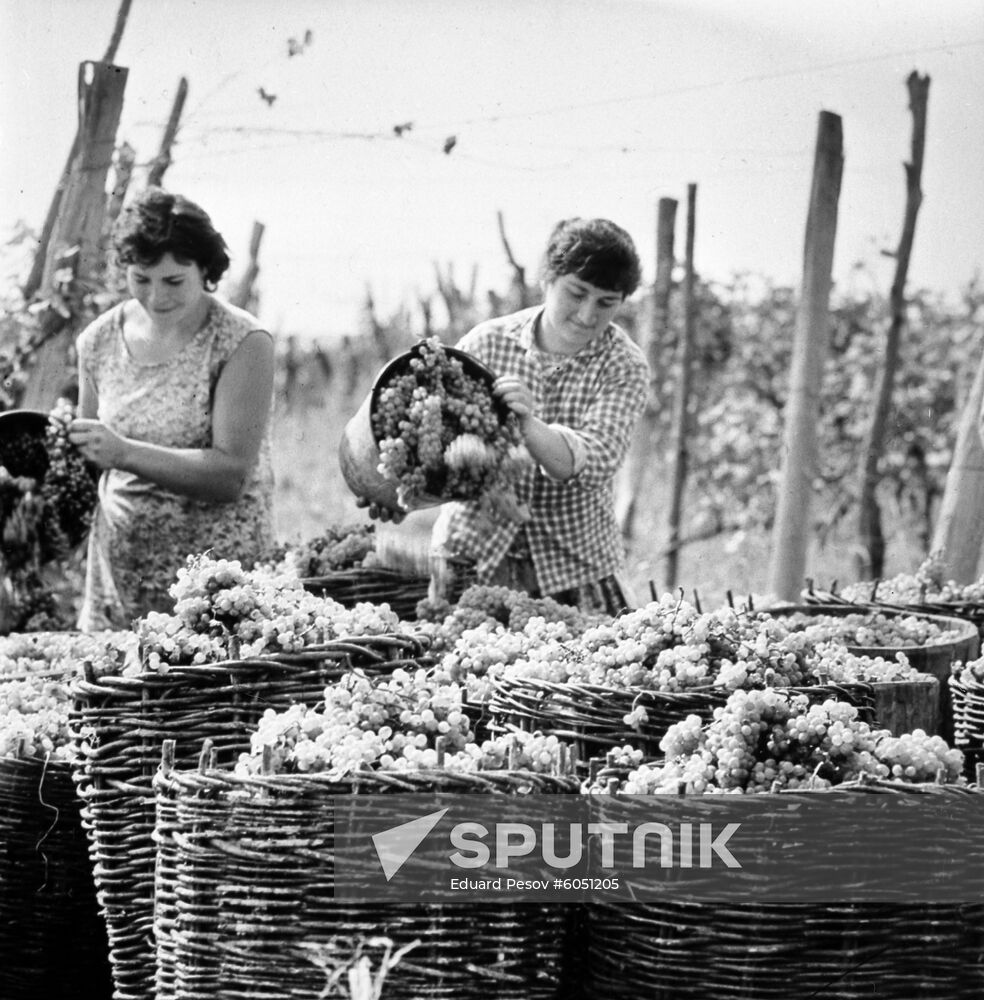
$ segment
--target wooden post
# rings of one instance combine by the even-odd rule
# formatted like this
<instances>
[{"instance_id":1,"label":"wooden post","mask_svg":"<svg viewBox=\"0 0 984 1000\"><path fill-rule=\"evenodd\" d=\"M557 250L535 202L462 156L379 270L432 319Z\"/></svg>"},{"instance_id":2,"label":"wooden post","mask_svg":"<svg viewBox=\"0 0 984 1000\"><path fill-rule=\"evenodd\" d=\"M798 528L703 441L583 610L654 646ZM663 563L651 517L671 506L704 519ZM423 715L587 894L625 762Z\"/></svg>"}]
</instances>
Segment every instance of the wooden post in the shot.
<instances>
[{"instance_id":1,"label":"wooden post","mask_svg":"<svg viewBox=\"0 0 984 1000\"><path fill-rule=\"evenodd\" d=\"M80 134L77 130L47 213L38 242L30 273L22 289L24 299L30 301L41 287L44 277L44 269L48 256L52 233L59 213L63 196L71 171L79 150ZM101 62L107 64L114 63L132 2L132 0L121 0L110 41Z\"/></svg>"},{"instance_id":2,"label":"wooden post","mask_svg":"<svg viewBox=\"0 0 984 1000\"><path fill-rule=\"evenodd\" d=\"M902 334L906 324L906 308L905 287L919 209L922 201L921 178L924 156L928 97L930 78L913 71L906 80L912 117L911 158L904 164L906 179L906 201L902 232L895 256L896 268L890 295L891 318L885 344L883 362L879 372L874 395L874 405L861 460L861 486L859 504L859 531L861 543L867 553L867 560L859 559L858 574L860 579L879 579L883 575L885 544L877 492L879 480L878 467L884 450L896 371L899 366Z\"/></svg>"},{"instance_id":3,"label":"wooden post","mask_svg":"<svg viewBox=\"0 0 984 1000\"><path fill-rule=\"evenodd\" d=\"M158 186L162 184L164 174L172 162L172 150L179 126L181 116L188 92L188 80L182 76L179 81L178 88L162 138L158 153L153 162L148 173L147 186Z\"/></svg>"},{"instance_id":4,"label":"wooden post","mask_svg":"<svg viewBox=\"0 0 984 1000\"><path fill-rule=\"evenodd\" d=\"M632 541L639 500L643 493L648 471L653 463L654 437L660 401L661 346L668 336L669 324L669 306L672 287L672 275L674 264L675 217L678 203L676 199L665 197L659 199L657 211L656 246L656 269L653 290L652 315L649 334L644 348L650 367L650 383L645 409L634 434L628 458L619 477L618 519L623 537L627 543Z\"/></svg>"},{"instance_id":5,"label":"wooden post","mask_svg":"<svg viewBox=\"0 0 984 1000\"><path fill-rule=\"evenodd\" d=\"M517 291L517 309L524 309L531 305L529 290L526 280L525 268L516 261L510 245L506 235L503 213L500 209L497 213L497 221L500 238L508 261L513 270L513 284Z\"/></svg>"},{"instance_id":6,"label":"wooden post","mask_svg":"<svg viewBox=\"0 0 984 1000\"><path fill-rule=\"evenodd\" d=\"M694 280L694 258L696 183L688 184L688 207L685 258L684 295L684 330L678 347L677 382L674 410L674 450L671 480L671 496L668 523L668 538L666 572L666 586L669 591L676 587L679 555L680 521L687 476L690 399L691 394L693 345L695 337Z\"/></svg>"},{"instance_id":7,"label":"wooden post","mask_svg":"<svg viewBox=\"0 0 984 1000\"><path fill-rule=\"evenodd\" d=\"M106 215L104 222L104 235L108 236L122 209L132 176L135 163L136 151L127 142L123 142L116 151L113 186L107 202Z\"/></svg>"},{"instance_id":8,"label":"wooden post","mask_svg":"<svg viewBox=\"0 0 984 1000\"><path fill-rule=\"evenodd\" d=\"M843 165L843 141L841 117L823 110L819 117L818 132L804 250L803 281L796 321L789 397L785 413L782 477L772 541L770 592L781 600L795 600L802 586L811 527L810 512L814 478L817 471L817 427L820 387L828 343L828 309L840 187Z\"/></svg>"},{"instance_id":9,"label":"wooden post","mask_svg":"<svg viewBox=\"0 0 984 1000\"><path fill-rule=\"evenodd\" d=\"M984 452L981 418L984 405L984 354L982 354L970 393L962 411L953 455L947 476L931 548L942 556L944 576L962 584L971 583L977 579L981 549L984 544L984 518L980 515L984 507Z\"/></svg>"},{"instance_id":10,"label":"wooden post","mask_svg":"<svg viewBox=\"0 0 984 1000\"><path fill-rule=\"evenodd\" d=\"M61 202L59 214L53 229L42 281L42 293L50 292L55 268L68 248L78 247L75 265L75 279L84 282L100 270L103 255L101 242L106 205L106 182L112 159L128 70L104 63L83 62L79 68L79 148ZM25 388L22 404L26 408L50 409L63 387L74 379L75 371L68 355L76 332L70 322L38 348Z\"/></svg>"},{"instance_id":11,"label":"wooden post","mask_svg":"<svg viewBox=\"0 0 984 1000\"><path fill-rule=\"evenodd\" d=\"M230 302L234 305L244 309L250 309L254 298L254 285L259 273L258 255L265 228L264 224L258 221L254 221L249 250L249 262L245 272L230 296Z\"/></svg>"}]
</instances>

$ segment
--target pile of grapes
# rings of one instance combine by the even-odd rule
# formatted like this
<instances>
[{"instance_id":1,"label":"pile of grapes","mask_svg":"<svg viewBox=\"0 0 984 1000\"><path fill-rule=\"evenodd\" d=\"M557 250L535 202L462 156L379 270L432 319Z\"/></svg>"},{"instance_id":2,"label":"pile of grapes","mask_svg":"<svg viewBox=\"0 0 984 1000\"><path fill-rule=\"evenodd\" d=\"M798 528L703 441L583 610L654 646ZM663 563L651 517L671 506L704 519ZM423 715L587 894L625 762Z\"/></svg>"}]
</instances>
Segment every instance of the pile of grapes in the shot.
<instances>
[{"instance_id":1,"label":"pile of grapes","mask_svg":"<svg viewBox=\"0 0 984 1000\"><path fill-rule=\"evenodd\" d=\"M728 689L796 686L820 683L842 684L910 680L921 677L901 652L893 659L853 654L841 643L803 632L787 619L723 608L706 613L679 597L670 594L617 618L590 616L551 600L539 600L499 587L476 586L466 590L457 606L439 623L424 623L421 628L433 636L431 649L443 653L441 668L448 677L467 685L471 699L484 701L494 677L634 689L678 691L715 687Z\"/></svg>"},{"instance_id":2,"label":"pile of grapes","mask_svg":"<svg viewBox=\"0 0 984 1000\"><path fill-rule=\"evenodd\" d=\"M794 613L782 618L790 628L800 631L813 643L834 641L848 646L866 648L914 647L951 642L959 639L964 632L960 629L948 629L926 618L913 615L892 616L879 612L872 611L838 615Z\"/></svg>"},{"instance_id":3,"label":"pile of grapes","mask_svg":"<svg viewBox=\"0 0 984 1000\"><path fill-rule=\"evenodd\" d=\"M961 665L956 665L960 668L954 674L961 684L968 686L976 686L984 682L984 657L980 657L974 660L969 661Z\"/></svg>"},{"instance_id":4,"label":"pile of grapes","mask_svg":"<svg viewBox=\"0 0 984 1000\"><path fill-rule=\"evenodd\" d=\"M216 559L206 554L189 557L169 590L176 603L172 614L152 612L135 624L140 646L139 664L128 664L127 674L147 670L166 672L169 666L199 664L285 652L294 652L340 637L393 634L404 630L397 615L385 604L359 603L349 610L332 599L308 593L297 578L277 575L260 567L247 572L237 560Z\"/></svg>"},{"instance_id":5,"label":"pile of grapes","mask_svg":"<svg viewBox=\"0 0 984 1000\"><path fill-rule=\"evenodd\" d=\"M461 687L438 678L422 668L412 672L400 668L384 679L371 679L356 672L325 688L323 705L312 709L297 704L278 714L268 709L251 738L251 751L240 755L236 770L241 775L268 773L324 772L339 778L361 770L407 771L434 768L462 772L508 769L555 773L568 762L567 748L554 737L525 733L503 735L476 743L463 704Z\"/></svg>"},{"instance_id":6,"label":"pile of grapes","mask_svg":"<svg viewBox=\"0 0 984 1000\"><path fill-rule=\"evenodd\" d=\"M25 433L0 440L0 527L5 607L1 631L39 631L70 627L75 613L61 607L50 574L44 569L67 559L87 535L97 499L97 484L92 470L68 438L68 427L75 413L71 403L61 398L52 410L44 437Z\"/></svg>"},{"instance_id":7,"label":"pile of grapes","mask_svg":"<svg viewBox=\"0 0 984 1000\"><path fill-rule=\"evenodd\" d=\"M375 552L375 534L373 525L359 524L346 526L329 526L322 534L303 541L278 545L262 562L278 575L285 575L303 579L322 577L338 571L360 566Z\"/></svg>"},{"instance_id":8,"label":"pile of grapes","mask_svg":"<svg viewBox=\"0 0 984 1000\"><path fill-rule=\"evenodd\" d=\"M920 564L914 573L904 573L876 582L861 582L848 585L840 592L840 596L849 601L862 602L877 600L883 603L906 605L929 603L984 603L984 576L966 585L946 578L942 557L938 554L932 554Z\"/></svg>"},{"instance_id":9,"label":"pile of grapes","mask_svg":"<svg viewBox=\"0 0 984 1000\"><path fill-rule=\"evenodd\" d=\"M34 758L49 755L54 759L67 760L74 756L73 738L69 728L69 714L72 707L70 682L85 662L96 676L117 672L134 649L134 636L121 632L95 633L37 633L10 635L0 639L0 757Z\"/></svg>"},{"instance_id":10,"label":"pile of grapes","mask_svg":"<svg viewBox=\"0 0 984 1000\"><path fill-rule=\"evenodd\" d=\"M630 748L623 748L618 762L632 768L615 782L602 771L592 790L644 795L678 793L681 788L694 793L757 793L800 788L825 788L865 776L911 782L936 781L940 776L947 782L962 783L963 754L937 736L927 736L921 729L895 738L885 730L873 729L857 718L857 709L848 703L834 700L812 705L806 696L770 689L733 692L725 706L715 709L712 721L705 726L696 714L670 727L660 745L667 758L661 763L640 763L641 755Z\"/></svg>"},{"instance_id":11,"label":"pile of grapes","mask_svg":"<svg viewBox=\"0 0 984 1000\"><path fill-rule=\"evenodd\" d=\"M448 352L436 337L422 340L403 373L394 375L378 392L371 416L373 434L379 446L379 473L396 485L398 501L406 510L421 496L466 500L477 500L493 489L508 493L514 479L531 461L521 441L517 418L513 415L501 415L487 383L466 371L461 359Z\"/></svg>"},{"instance_id":12,"label":"pile of grapes","mask_svg":"<svg viewBox=\"0 0 984 1000\"><path fill-rule=\"evenodd\" d=\"M814 651L806 639L777 620L749 614L726 607L705 613L681 598L665 593L661 598L624 615L587 626L576 639L540 643L503 669L503 676L585 684L617 688L677 691L715 686L727 688L798 685L811 682L808 655Z\"/></svg>"}]
</instances>

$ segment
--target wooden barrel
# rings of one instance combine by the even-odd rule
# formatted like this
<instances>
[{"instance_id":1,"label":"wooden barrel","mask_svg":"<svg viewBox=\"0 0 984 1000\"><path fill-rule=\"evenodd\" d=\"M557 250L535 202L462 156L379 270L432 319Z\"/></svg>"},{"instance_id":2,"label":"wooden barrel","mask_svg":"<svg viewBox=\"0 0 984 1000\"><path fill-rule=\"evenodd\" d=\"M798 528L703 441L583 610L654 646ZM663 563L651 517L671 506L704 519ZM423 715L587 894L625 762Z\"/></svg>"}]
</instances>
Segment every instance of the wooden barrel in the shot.
<instances>
[{"instance_id":1,"label":"wooden barrel","mask_svg":"<svg viewBox=\"0 0 984 1000\"><path fill-rule=\"evenodd\" d=\"M879 726L889 730L895 737L919 729L929 734L937 734L940 729L940 683L938 678L926 675L923 679L912 681L875 682L872 686L874 691L875 717Z\"/></svg>"}]
</instances>

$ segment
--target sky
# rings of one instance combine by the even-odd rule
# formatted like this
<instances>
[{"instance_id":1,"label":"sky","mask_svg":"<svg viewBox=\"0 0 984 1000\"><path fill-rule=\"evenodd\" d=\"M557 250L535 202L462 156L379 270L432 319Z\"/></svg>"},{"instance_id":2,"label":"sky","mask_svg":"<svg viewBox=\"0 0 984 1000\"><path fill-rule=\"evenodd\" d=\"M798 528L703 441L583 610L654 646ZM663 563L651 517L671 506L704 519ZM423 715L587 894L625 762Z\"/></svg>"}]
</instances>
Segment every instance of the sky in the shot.
<instances>
[{"instance_id":1,"label":"sky","mask_svg":"<svg viewBox=\"0 0 984 1000\"><path fill-rule=\"evenodd\" d=\"M116 63L129 69L119 139L135 147L139 164L153 158L181 76L190 92L166 185L202 204L230 244L234 278L244 270L253 221L266 225L260 260L261 319L277 332L326 337L354 332L368 287L383 318L436 292L436 265L466 287L476 267L478 291L506 289L511 273L496 226L500 210L515 257L532 275L552 224L571 215L611 217L635 236L648 282L654 275L656 205L661 197L677 198L677 257L682 258L688 184L696 184L695 265L703 277L724 282L739 271L798 286L818 119L823 110L842 116L845 152L833 273L839 290L860 282L888 293L902 223L912 122L905 81L911 70L931 76L921 210L908 282L953 297L983 268L984 238L984 2L977 0L357 0L133 0ZM112 31L119 0L0 0L0 230L7 232L20 220L39 229L74 135L78 64L102 57ZM288 39L304 40L311 40L291 57Z\"/></svg>"}]
</instances>

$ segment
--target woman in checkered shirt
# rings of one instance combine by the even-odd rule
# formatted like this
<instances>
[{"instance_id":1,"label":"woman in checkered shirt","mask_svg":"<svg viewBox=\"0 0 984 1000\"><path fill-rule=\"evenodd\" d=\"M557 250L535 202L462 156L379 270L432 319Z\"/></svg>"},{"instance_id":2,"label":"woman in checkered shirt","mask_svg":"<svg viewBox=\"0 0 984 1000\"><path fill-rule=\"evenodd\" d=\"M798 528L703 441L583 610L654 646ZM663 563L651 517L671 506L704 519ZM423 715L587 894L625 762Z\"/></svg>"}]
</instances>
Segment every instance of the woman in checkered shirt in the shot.
<instances>
[{"instance_id":1,"label":"woman in checkered shirt","mask_svg":"<svg viewBox=\"0 0 984 1000\"><path fill-rule=\"evenodd\" d=\"M642 271L633 240L623 229L608 220L572 218L559 223L550 236L540 268L544 304L479 324L456 345L476 356L498 375L494 392L518 415L525 444L534 461L516 488L522 517L472 502L448 503L442 509L433 531L434 552L439 557L474 562L478 582L551 597L584 609L615 613L633 604L624 577L624 547L614 511L614 478L625 457L637 422L644 409L650 373L642 350L612 320L621 305L638 287Z\"/></svg>"}]
</instances>

